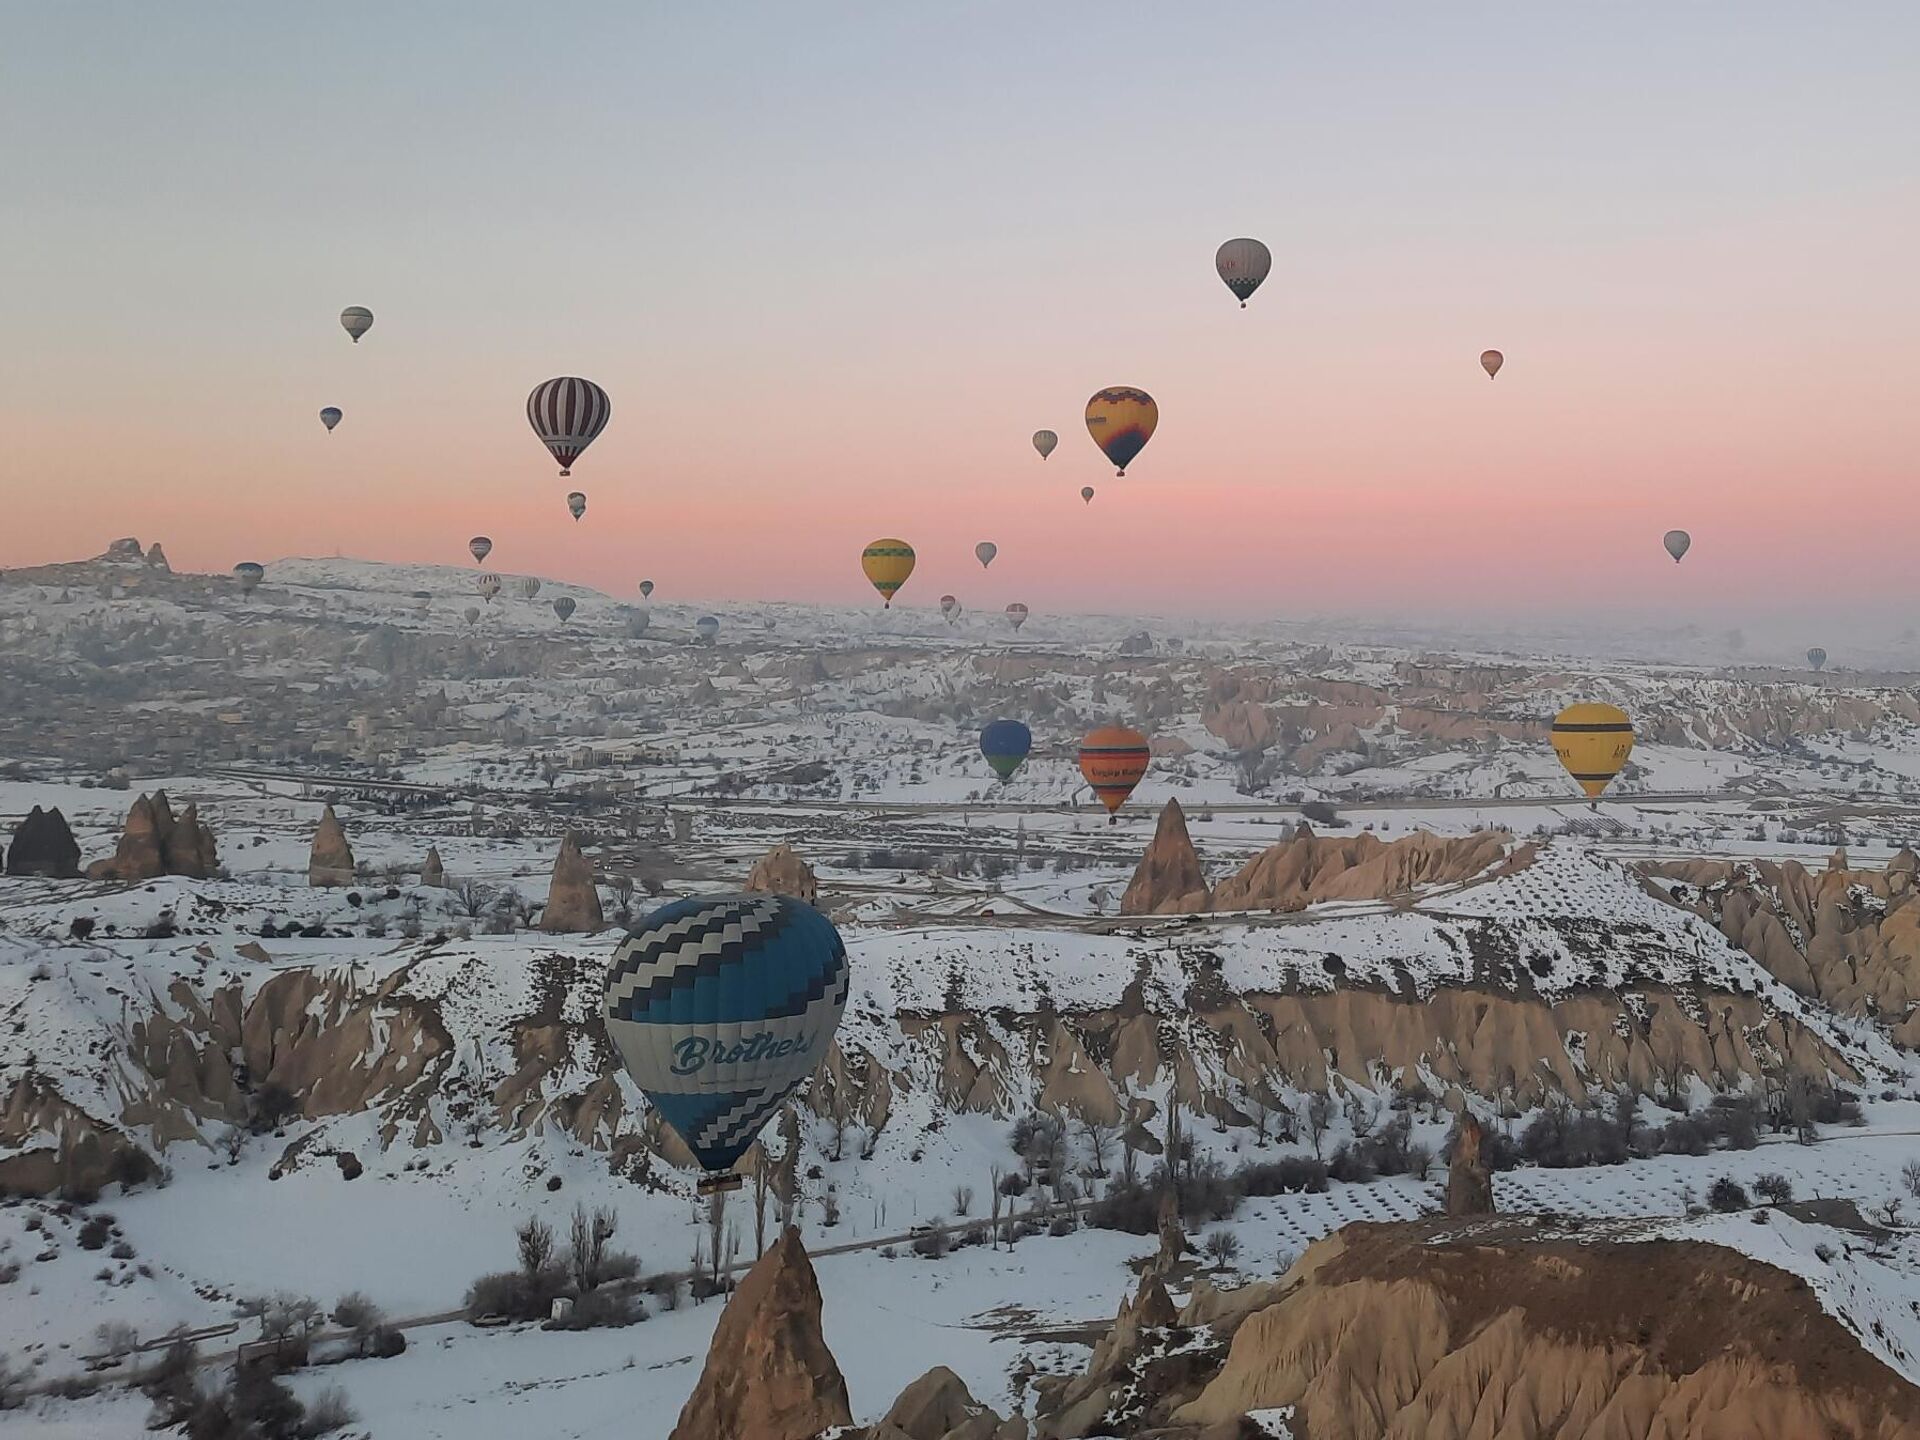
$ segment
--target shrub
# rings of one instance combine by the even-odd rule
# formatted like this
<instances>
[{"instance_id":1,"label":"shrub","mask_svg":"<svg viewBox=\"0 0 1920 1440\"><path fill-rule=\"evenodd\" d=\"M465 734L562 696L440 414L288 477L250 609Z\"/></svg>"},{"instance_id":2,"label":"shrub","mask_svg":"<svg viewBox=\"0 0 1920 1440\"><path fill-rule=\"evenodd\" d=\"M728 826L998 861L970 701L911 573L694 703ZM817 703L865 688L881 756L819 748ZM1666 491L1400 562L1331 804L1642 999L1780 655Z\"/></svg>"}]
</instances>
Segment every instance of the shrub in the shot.
<instances>
[{"instance_id":1,"label":"shrub","mask_svg":"<svg viewBox=\"0 0 1920 1440\"><path fill-rule=\"evenodd\" d=\"M1336 1149L1327 1169L1333 1179L1346 1183L1367 1183L1376 1178L1377 1172L1374 1163L1365 1146L1356 1147L1344 1143Z\"/></svg>"},{"instance_id":2,"label":"shrub","mask_svg":"<svg viewBox=\"0 0 1920 1440\"><path fill-rule=\"evenodd\" d=\"M1730 1177L1723 1176L1716 1180L1708 1190L1707 1198L1710 1206L1715 1212L1726 1213L1748 1208L1750 1202L1748 1194L1744 1187Z\"/></svg>"},{"instance_id":3,"label":"shrub","mask_svg":"<svg viewBox=\"0 0 1920 1440\"><path fill-rule=\"evenodd\" d=\"M1754 1183L1754 1191L1767 1203L1778 1206L1786 1205L1792 1201L1793 1188L1790 1180L1782 1174L1769 1172L1758 1176Z\"/></svg>"},{"instance_id":4,"label":"shrub","mask_svg":"<svg viewBox=\"0 0 1920 1440\"><path fill-rule=\"evenodd\" d=\"M524 1271L499 1272L482 1276L469 1287L465 1301L465 1308L470 1319L490 1314L499 1314L515 1319L543 1318L550 1312L552 1300L565 1291L566 1275L562 1267L550 1264L531 1275Z\"/></svg>"},{"instance_id":5,"label":"shrub","mask_svg":"<svg viewBox=\"0 0 1920 1440\"><path fill-rule=\"evenodd\" d=\"M581 1330L600 1328L623 1328L647 1319L644 1307L637 1298L626 1292L604 1289L596 1289L578 1297L565 1320L554 1322L554 1329Z\"/></svg>"},{"instance_id":6,"label":"shrub","mask_svg":"<svg viewBox=\"0 0 1920 1440\"><path fill-rule=\"evenodd\" d=\"M79 1230L78 1243L82 1249L89 1250L103 1249L111 1235L112 1224L106 1217L97 1215L88 1218Z\"/></svg>"},{"instance_id":7,"label":"shrub","mask_svg":"<svg viewBox=\"0 0 1920 1440\"><path fill-rule=\"evenodd\" d=\"M680 1295L680 1281L675 1276L662 1274L651 1277L646 1284L647 1293L659 1300L663 1309L670 1311L678 1309Z\"/></svg>"},{"instance_id":8,"label":"shrub","mask_svg":"<svg viewBox=\"0 0 1920 1440\"><path fill-rule=\"evenodd\" d=\"M941 1258L947 1253L948 1248L943 1219L936 1219L933 1223L934 1228L913 1238L911 1248L914 1254L927 1258Z\"/></svg>"},{"instance_id":9,"label":"shrub","mask_svg":"<svg viewBox=\"0 0 1920 1440\"><path fill-rule=\"evenodd\" d=\"M1268 1196L1286 1193L1320 1193L1328 1189L1328 1169L1324 1161L1308 1157L1286 1157L1276 1161L1251 1163L1242 1167L1235 1176L1235 1182L1241 1194L1248 1196Z\"/></svg>"},{"instance_id":10,"label":"shrub","mask_svg":"<svg viewBox=\"0 0 1920 1440\"><path fill-rule=\"evenodd\" d=\"M1836 1253L1831 1244L1821 1243L1815 1246L1814 1252L1817 1258L1823 1262L1829 1264L1835 1259Z\"/></svg>"},{"instance_id":11,"label":"shrub","mask_svg":"<svg viewBox=\"0 0 1920 1440\"><path fill-rule=\"evenodd\" d=\"M1048 1234L1057 1238L1073 1233L1078 1227L1077 1219L1071 1214L1064 1214L1055 1217L1048 1226Z\"/></svg>"},{"instance_id":12,"label":"shrub","mask_svg":"<svg viewBox=\"0 0 1920 1440\"><path fill-rule=\"evenodd\" d=\"M1241 1248L1239 1238L1227 1229L1217 1229L1208 1235L1203 1247L1204 1252L1214 1263L1217 1268L1223 1268L1238 1258Z\"/></svg>"},{"instance_id":13,"label":"shrub","mask_svg":"<svg viewBox=\"0 0 1920 1440\"><path fill-rule=\"evenodd\" d=\"M355 1422L359 1417L350 1404L344 1391L338 1387L329 1387L319 1392L307 1410L304 1422L298 1432L303 1436L317 1437L338 1431Z\"/></svg>"},{"instance_id":14,"label":"shrub","mask_svg":"<svg viewBox=\"0 0 1920 1440\"><path fill-rule=\"evenodd\" d=\"M69 937L75 940L82 941L89 939L93 932L96 922L92 917L82 916L76 916L70 921L69 932Z\"/></svg>"},{"instance_id":15,"label":"shrub","mask_svg":"<svg viewBox=\"0 0 1920 1440\"><path fill-rule=\"evenodd\" d=\"M1086 1218L1089 1226L1137 1235L1147 1235L1155 1232L1158 1225L1159 1198L1155 1191L1136 1181L1119 1181L1110 1185L1104 1195L1089 1207Z\"/></svg>"}]
</instances>

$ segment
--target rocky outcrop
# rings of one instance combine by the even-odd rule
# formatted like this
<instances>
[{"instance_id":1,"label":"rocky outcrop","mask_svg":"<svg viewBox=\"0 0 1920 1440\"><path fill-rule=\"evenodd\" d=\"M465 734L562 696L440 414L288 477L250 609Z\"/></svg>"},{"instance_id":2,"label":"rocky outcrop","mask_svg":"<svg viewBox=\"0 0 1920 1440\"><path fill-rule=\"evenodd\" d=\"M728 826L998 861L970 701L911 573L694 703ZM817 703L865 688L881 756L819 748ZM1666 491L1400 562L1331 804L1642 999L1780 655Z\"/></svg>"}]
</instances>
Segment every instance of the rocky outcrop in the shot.
<instances>
[{"instance_id":1,"label":"rocky outcrop","mask_svg":"<svg viewBox=\"0 0 1920 1440\"><path fill-rule=\"evenodd\" d=\"M145 562L148 567L165 573L172 573L170 565L160 542L156 541L150 546L145 555Z\"/></svg>"},{"instance_id":2,"label":"rocky outcrop","mask_svg":"<svg viewBox=\"0 0 1920 1440\"><path fill-rule=\"evenodd\" d=\"M794 850L788 842L778 843L754 864L745 885L748 891L788 896L811 904L817 901L818 887L814 871Z\"/></svg>"},{"instance_id":3,"label":"rocky outcrop","mask_svg":"<svg viewBox=\"0 0 1920 1440\"><path fill-rule=\"evenodd\" d=\"M352 886L355 878L355 859L342 825L330 804L325 807L311 847L308 868L308 885L315 888Z\"/></svg>"},{"instance_id":4,"label":"rocky outcrop","mask_svg":"<svg viewBox=\"0 0 1920 1440\"><path fill-rule=\"evenodd\" d=\"M1183 811L1177 799L1170 799L1162 810L1153 839L1138 864L1120 902L1121 916L1189 913L1207 909L1210 898L1205 876L1190 836Z\"/></svg>"},{"instance_id":5,"label":"rocky outcrop","mask_svg":"<svg viewBox=\"0 0 1920 1440\"><path fill-rule=\"evenodd\" d=\"M873 1433L890 1440L992 1440L1004 1423L998 1415L974 1400L961 1378L946 1366L937 1366L910 1384L895 1401Z\"/></svg>"},{"instance_id":6,"label":"rocky outcrop","mask_svg":"<svg viewBox=\"0 0 1920 1440\"><path fill-rule=\"evenodd\" d=\"M1492 1214L1495 1210L1491 1176L1482 1156L1484 1129L1470 1111L1462 1109L1452 1137L1444 1213L1450 1217L1465 1217Z\"/></svg>"},{"instance_id":7,"label":"rocky outcrop","mask_svg":"<svg viewBox=\"0 0 1920 1440\"><path fill-rule=\"evenodd\" d=\"M436 847L430 846L420 872L419 883L423 886L433 888L447 888L447 879L443 861Z\"/></svg>"},{"instance_id":8,"label":"rocky outcrop","mask_svg":"<svg viewBox=\"0 0 1920 1440\"><path fill-rule=\"evenodd\" d=\"M58 807L46 811L36 805L14 830L11 845L5 850L5 874L17 876L33 875L54 878L77 878L80 874L79 847L64 816Z\"/></svg>"},{"instance_id":9,"label":"rocky outcrop","mask_svg":"<svg viewBox=\"0 0 1920 1440\"><path fill-rule=\"evenodd\" d=\"M130 882L170 874L206 879L218 868L217 845L212 831L198 818L197 805L190 803L177 819L164 790L157 790L150 796L142 792L132 804L114 855L89 867L89 876Z\"/></svg>"},{"instance_id":10,"label":"rocky outcrop","mask_svg":"<svg viewBox=\"0 0 1920 1440\"><path fill-rule=\"evenodd\" d=\"M1292 838L1265 850L1214 889L1211 904L1214 911L1243 910L1297 911L1319 901L1382 899L1411 893L1418 888L1470 880L1499 862L1505 854L1506 836L1498 831L1443 838L1422 831L1387 844L1368 832L1349 837L1320 838L1303 822Z\"/></svg>"},{"instance_id":11,"label":"rocky outcrop","mask_svg":"<svg viewBox=\"0 0 1920 1440\"><path fill-rule=\"evenodd\" d=\"M797 1230L788 1228L749 1272L729 1301L716 1329L704 1368L669 1440L811 1440L830 1427L851 1425L847 1387L822 1335L820 1290Z\"/></svg>"},{"instance_id":12,"label":"rocky outcrop","mask_svg":"<svg viewBox=\"0 0 1920 1440\"><path fill-rule=\"evenodd\" d=\"M115 563L143 563L145 558L144 549L136 537L123 537L110 542L108 548L99 558L102 562Z\"/></svg>"},{"instance_id":13,"label":"rocky outcrop","mask_svg":"<svg viewBox=\"0 0 1920 1440\"><path fill-rule=\"evenodd\" d=\"M573 835L570 831L563 839L554 865L548 897L542 912L540 928L547 933L594 933L606 927L591 864L583 856Z\"/></svg>"}]
</instances>

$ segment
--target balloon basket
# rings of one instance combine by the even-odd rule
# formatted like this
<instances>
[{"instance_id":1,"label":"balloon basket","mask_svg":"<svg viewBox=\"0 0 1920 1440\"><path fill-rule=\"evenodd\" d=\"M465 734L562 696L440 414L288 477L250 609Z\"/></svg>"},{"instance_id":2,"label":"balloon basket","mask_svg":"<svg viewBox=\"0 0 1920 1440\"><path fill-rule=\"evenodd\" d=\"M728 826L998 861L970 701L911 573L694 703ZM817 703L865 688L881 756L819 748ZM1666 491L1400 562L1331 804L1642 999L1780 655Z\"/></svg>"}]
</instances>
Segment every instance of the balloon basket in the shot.
<instances>
[{"instance_id":1,"label":"balloon basket","mask_svg":"<svg viewBox=\"0 0 1920 1440\"><path fill-rule=\"evenodd\" d=\"M704 1176L697 1183L697 1194L704 1195L741 1189L744 1182L741 1175L729 1172L725 1174Z\"/></svg>"}]
</instances>

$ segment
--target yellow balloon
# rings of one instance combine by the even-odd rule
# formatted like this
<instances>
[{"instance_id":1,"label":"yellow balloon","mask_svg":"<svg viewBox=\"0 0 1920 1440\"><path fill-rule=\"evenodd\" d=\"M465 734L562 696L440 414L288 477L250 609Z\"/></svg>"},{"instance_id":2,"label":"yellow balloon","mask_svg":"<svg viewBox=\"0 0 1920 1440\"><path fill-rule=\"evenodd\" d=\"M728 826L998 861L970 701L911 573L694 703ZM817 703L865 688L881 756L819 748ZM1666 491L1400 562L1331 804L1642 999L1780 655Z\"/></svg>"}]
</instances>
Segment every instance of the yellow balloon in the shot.
<instances>
[{"instance_id":1,"label":"yellow balloon","mask_svg":"<svg viewBox=\"0 0 1920 1440\"><path fill-rule=\"evenodd\" d=\"M1597 799L1627 762L1635 741L1631 721L1624 711L1610 704L1582 701L1566 707L1554 720L1550 734L1556 755L1571 777L1575 779L1589 798Z\"/></svg>"},{"instance_id":2,"label":"yellow balloon","mask_svg":"<svg viewBox=\"0 0 1920 1440\"><path fill-rule=\"evenodd\" d=\"M889 608L892 597L911 575L915 565L915 552L911 546L899 539L883 538L870 543L863 552L861 562L864 574L882 596L885 606Z\"/></svg>"},{"instance_id":3,"label":"yellow balloon","mask_svg":"<svg viewBox=\"0 0 1920 1440\"><path fill-rule=\"evenodd\" d=\"M1095 393L1086 406L1086 424L1094 441L1116 467L1116 474L1124 476L1127 467L1152 436L1157 426L1158 413L1155 401L1145 391L1130 387L1112 387Z\"/></svg>"}]
</instances>

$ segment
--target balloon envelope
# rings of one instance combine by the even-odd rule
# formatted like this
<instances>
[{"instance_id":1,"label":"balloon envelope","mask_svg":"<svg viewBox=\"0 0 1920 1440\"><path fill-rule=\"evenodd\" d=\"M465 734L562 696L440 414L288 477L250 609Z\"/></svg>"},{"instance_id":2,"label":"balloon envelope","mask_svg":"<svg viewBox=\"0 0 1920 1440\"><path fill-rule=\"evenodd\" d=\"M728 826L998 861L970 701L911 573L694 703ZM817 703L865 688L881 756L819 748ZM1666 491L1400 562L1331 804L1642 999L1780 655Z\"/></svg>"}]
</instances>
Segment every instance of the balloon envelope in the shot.
<instances>
[{"instance_id":1,"label":"balloon envelope","mask_svg":"<svg viewBox=\"0 0 1920 1440\"><path fill-rule=\"evenodd\" d=\"M552 602L552 607L554 612L563 623L567 621L576 610L576 602L573 598L566 596L558 596Z\"/></svg>"},{"instance_id":2,"label":"balloon envelope","mask_svg":"<svg viewBox=\"0 0 1920 1440\"><path fill-rule=\"evenodd\" d=\"M1008 719L996 719L982 729L979 742L981 751L990 766L1003 782L1009 779L1027 757L1031 748L1031 733L1029 727L1019 721Z\"/></svg>"},{"instance_id":3,"label":"balloon envelope","mask_svg":"<svg viewBox=\"0 0 1920 1440\"><path fill-rule=\"evenodd\" d=\"M570 476L570 467L604 429L610 417L610 401L605 391L591 381L571 376L551 379L535 387L527 399L528 420L536 434L561 466L560 476Z\"/></svg>"},{"instance_id":4,"label":"balloon envelope","mask_svg":"<svg viewBox=\"0 0 1920 1440\"><path fill-rule=\"evenodd\" d=\"M587 505L587 498L584 492L570 492L567 498L567 506L574 519L578 521L584 515Z\"/></svg>"},{"instance_id":5,"label":"balloon envelope","mask_svg":"<svg viewBox=\"0 0 1920 1440\"><path fill-rule=\"evenodd\" d=\"M341 311L340 322L355 344L372 327L374 317L370 310L361 306L350 306Z\"/></svg>"},{"instance_id":6,"label":"balloon envelope","mask_svg":"<svg viewBox=\"0 0 1920 1440\"><path fill-rule=\"evenodd\" d=\"M331 432L343 418L343 413L339 408L330 406L320 409L319 418L327 431Z\"/></svg>"},{"instance_id":7,"label":"balloon envelope","mask_svg":"<svg viewBox=\"0 0 1920 1440\"><path fill-rule=\"evenodd\" d=\"M477 563L483 561L490 553L493 547L493 541L487 536L476 536L469 540L468 550Z\"/></svg>"},{"instance_id":8,"label":"balloon envelope","mask_svg":"<svg viewBox=\"0 0 1920 1440\"><path fill-rule=\"evenodd\" d=\"M1145 774L1150 762L1150 750L1145 736L1129 727L1105 726L1089 732L1080 746L1079 763L1083 776L1112 818Z\"/></svg>"},{"instance_id":9,"label":"balloon envelope","mask_svg":"<svg viewBox=\"0 0 1920 1440\"><path fill-rule=\"evenodd\" d=\"M1084 486L1081 491L1081 497L1083 501L1090 504L1095 494L1094 488L1090 486Z\"/></svg>"},{"instance_id":10,"label":"balloon envelope","mask_svg":"<svg viewBox=\"0 0 1920 1440\"><path fill-rule=\"evenodd\" d=\"M489 602L499 593L502 587L502 582L499 575L492 573L484 573L475 577L476 588L485 600Z\"/></svg>"},{"instance_id":11,"label":"balloon envelope","mask_svg":"<svg viewBox=\"0 0 1920 1440\"><path fill-rule=\"evenodd\" d=\"M1597 799L1626 764L1635 740L1628 714L1613 705L1594 702L1578 702L1567 707L1556 716L1551 728L1551 740L1556 754L1565 769L1590 798Z\"/></svg>"},{"instance_id":12,"label":"balloon envelope","mask_svg":"<svg viewBox=\"0 0 1920 1440\"><path fill-rule=\"evenodd\" d=\"M883 538L873 542L863 549L861 561L863 571L870 582L883 597L883 606L889 608L894 595L910 576L915 566L915 551L905 542L895 538Z\"/></svg>"},{"instance_id":13,"label":"balloon envelope","mask_svg":"<svg viewBox=\"0 0 1920 1440\"><path fill-rule=\"evenodd\" d=\"M1501 351L1491 349L1483 352L1480 358L1480 363L1491 378L1496 376L1505 361Z\"/></svg>"},{"instance_id":14,"label":"balloon envelope","mask_svg":"<svg viewBox=\"0 0 1920 1440\"><path fill-rule=\"evenodd\" d=\"M643 597L650 597L655 588L655 583L650 579L643 579L639 584L639 590Z\"/></svg>"},{"instance_id":15,"label":"balloon envelope","mask_svg":"<svg viewBox=\"0 0 1920 1440\"><path fill-rule=\"evenodd\" d=\"M1821 670L1826 662L1828 653L1821 647L1812 647L1806 653L1806 658L1811 667L1816 671Z\"/></svg>"},{"instance_id":16,"label":"balloon envelope","mask_svg":"<svg viewBox=\"0 0 1920 1440\"><path fill-rule=\"evenodd\" d=\"M716 616L701 616L696 622L696 630L700 638L705 641L710 642L716 638L720 628L720 622Z\"/></svg>"},{"instance_id":17,"label":"balloon envelope","mask_svg":"<svg viewBox=\"0 0 1920 1440\"><path fill-rule=\"evenodd\" d=\"M244 594L251 594L264 578L264 566L254 562L241 562L234 567L233 573L238 581Z\"/></svg>"},{"instance_id":18,"label":"balloon envelope","mask_svg":"<svg viewBox=\"0 0 1920 1440\"><path fill-rule=\"evenodd\" d=\"M470 626L474 625L480 617L481 613L480 608L468 606L463 612L463 617L466 623Z\"/></svg>"},{"instance_id":19,"label":"balloon envelope","mask_svg":"<svg viewBox=\"0 0 1920 1440\"><path fill-rule=\"evenodd\" d=\"M942 615L950 619L959 608L959 602L954 595L948 594L940 597L939 606Z\"/></svg>"},{"instance_id":20,"label":"balloon envelope","mask_svg":"<svg viewBox=\"0 0 1920 1440\"><path fill-rule=\"evenodd\" d=\"M845 945L831 922L813 907L789 897L757 894L698 897L674 902L652 913L616 950L605 981L603 1010L607 1031L628 1073L709 1174L725 1172L749 1149L764 1123L825 1058L845 1007L849 975Z\"/></svg>"},{"instance_id":21,"label":"balloon envelope","mask_svg":"<svg viewBox=\"0 0 1920 1440\"><path fill-rule=\"evenodd\" d=\"M1035 431L1032 437L1032 444L1043 460L1049 456L1059 443L1057 433L1047 429Z\"/></svg>"},{"instance_id":22,"label":"balloon envelope","mask_svg":"<svg viewBox=\"0 0 1920 1440\"><path fill-rule=\"evenodd\" d=\"M1157 405L1146 392L1132 387L1114 387L1096 392L1088 402L1085 417L1088 430L1095 442L1121 475L1152 436L1157 426Z\"/></svg>"},{"instance_id":23,"label":"balloon envelope","mask_svg":"<svg viewBox=\"0 0 1920 1440\"><path fill-rule=\"evenodd\" d=\"M1016 632L1025 622L1029 614L1029 607L1019 602L1012 602L1005 609L1005 614Z\"/></svg>"},{"instance_id":24,"label":"balloon envelope","mask_svg":"<svg viewBox=\"0 0 1920 1440\"><path fill-rule=\"evenodd\" d=\"M527 576L517 582L517 589L524 598L531 600L537 596L541 588L542 583L538 577Z\"/></svg>"},{"instance_id":25,"label":"balloon envelope","mask_svg":"<svg viewBox=\"0 0 1920 1440\"><path fill-rule=\"evenodd\" d=\"M1666 532L1663 538L1663 547L1677 564L1691 547L1691 537L1687 531L1677 529Z\"/></svg>"},{"instance_id":26,"label":"balloon envelope","mask_svg":"<svg viewBox=\"0 0 1920 1440\"><path fill-rule=\"evenodd\" d=\"M997 545L992 542L978 542L974 548L975 555L984 568L988 567L997 555Z\"/></svg>"},{"instance_id":27,"label":"balloon envelope","mask_svg":"<svg viewBox=\"0 0 1920 1440\"><path fill-rule=\"evenodd\" d=\"M1237 238L1223 243L1216 253L1216 269L1220 277L1244 308L1248 299L1267 277L1271 268L1271 253L1263 242L1250 238Z\"/></svg>"}]
</instances>

